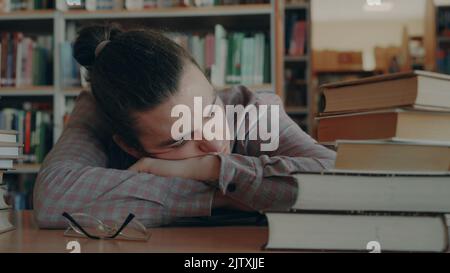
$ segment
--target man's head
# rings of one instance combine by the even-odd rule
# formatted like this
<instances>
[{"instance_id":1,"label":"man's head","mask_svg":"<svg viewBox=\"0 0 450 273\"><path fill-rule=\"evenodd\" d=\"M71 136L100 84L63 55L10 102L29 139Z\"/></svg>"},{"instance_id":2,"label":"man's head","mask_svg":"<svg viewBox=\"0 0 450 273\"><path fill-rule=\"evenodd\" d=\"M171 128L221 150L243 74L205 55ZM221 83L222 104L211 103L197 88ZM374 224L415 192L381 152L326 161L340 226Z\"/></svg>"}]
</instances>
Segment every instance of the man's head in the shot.
<instances>
[{"instance_id":1,"label":"man's head","mask_svg":"<svg viewBox=\"0 0 450 273\"><path fill-rule=\"evenodd\" d=\"M171 129L176 119L170 116L174 106L182 104L191 108L194 114L193 106L195 97L201 97L205 106L215 103L221 105L220 99L216 95L211 85L188 52L171 40L158 32L146 30L123 31L115 26L91 26L81 30L74 46L74 56L78 62L89 70L89 78L92 90L98 104L112 125L114 132L114 141L125 151L137 158L148 156L164 159L182 159L204 155L210 153L229 153L229 142L224 140L195 140L174 139L171 134ZM192 128L192 135L202 133L202 128Z\"/></svg>"}]
</instances>

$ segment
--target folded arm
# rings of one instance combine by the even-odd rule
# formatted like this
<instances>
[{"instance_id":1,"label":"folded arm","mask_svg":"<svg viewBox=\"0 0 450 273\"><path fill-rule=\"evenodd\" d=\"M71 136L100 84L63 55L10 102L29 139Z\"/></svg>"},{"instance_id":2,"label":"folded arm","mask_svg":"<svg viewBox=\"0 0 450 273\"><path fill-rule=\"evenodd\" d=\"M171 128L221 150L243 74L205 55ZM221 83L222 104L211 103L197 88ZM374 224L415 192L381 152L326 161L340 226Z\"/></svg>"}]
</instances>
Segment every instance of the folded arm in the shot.
<instances>
[{"instance_id":1,"label":"folded arm","mask_svg":"<svg viewBox=\"0 0 450 273\"><path fill-rule=\"evenodd\" d=\"M319 144L301 129L286 113L279 97L273 94L260 94L255 100L255 105L279 105L279 148L269 152L261 151L262 141L258 140L252 141L248 140L235 142L235 154L220 156L221 164L218 185L221 191L228 197L241 203L247 207L256 210L287 210L295 203L298 191L297 184L294 178L294 174L309 172L318 172L334 167L336 153ZM247 97L255 97L251 93ZM251 92L244 89L244 93Z\"/></svg>"},{"instance_id":2,"label":"folded arm","mask_svg":"<svg viewBox=\"0 0 450 273\"><path fill-rule=\"evenodd\" d=\"M318 144L287 116L278 97L272 94L260 95L258 96L245 89L241 90L228 91L231 95L246 96L253 105L278 105L280 110L279 120L279 147L273 151L267 152L261 151L262 140L249 140L250 131L258 127L246 128L246 140L236 141L234 145L233 154L227 155L211 155L179 161L172 161L153 159L143 159L134 165L131 169L166 176L176 176L199 181L207 181L218 189L221 193L229 207L247 210L287 210L295 203L298 191L297 184L293 175L305 172L319 172L334 166L335 156L334 152Z\"/></svg>"}]
</instances>

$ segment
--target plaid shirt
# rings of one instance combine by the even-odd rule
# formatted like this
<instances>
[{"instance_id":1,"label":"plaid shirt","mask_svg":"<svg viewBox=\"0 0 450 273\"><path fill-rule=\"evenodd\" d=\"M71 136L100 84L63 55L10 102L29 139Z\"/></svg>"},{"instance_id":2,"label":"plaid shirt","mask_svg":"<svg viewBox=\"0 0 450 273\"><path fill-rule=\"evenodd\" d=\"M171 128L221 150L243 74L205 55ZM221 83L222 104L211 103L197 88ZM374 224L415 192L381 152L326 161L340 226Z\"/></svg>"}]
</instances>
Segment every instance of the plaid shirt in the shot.
<instances>
[{"instance_id":1,"label":"plaid shirt","mask_svg":"<svg viewBox=\"0 0 450 273\"><path fill-rule=\"evenodd\" d=\"M129 171L126 169L136 161L119 149L112 140L112 133L98 108L91 93L83 92L78 98L70 120L61 137L45 160L38 176L34 193L34 204L36 219L40 227L57 228L66 226L62 213L83 212L102 219L123 219L130 213L134 213L147 227L167 224L180 217L211 216L214 193L219 189L198 181L176 178L167 178ZM232 155L221 155L221 169L218 183L220 190L230 197L256 210L269 210L288 209L295 203L298 189L292 174L304 172L318 172L334 166L335 153L318 144L287 116L284 110L280 99L272 93L253 93L242 86L218 93L225 105L280 105L279 130L279 148L272 152L260 152L261 141L249 140L247 131L246 140L232 141Z\"/></svg>"}]
</instances>

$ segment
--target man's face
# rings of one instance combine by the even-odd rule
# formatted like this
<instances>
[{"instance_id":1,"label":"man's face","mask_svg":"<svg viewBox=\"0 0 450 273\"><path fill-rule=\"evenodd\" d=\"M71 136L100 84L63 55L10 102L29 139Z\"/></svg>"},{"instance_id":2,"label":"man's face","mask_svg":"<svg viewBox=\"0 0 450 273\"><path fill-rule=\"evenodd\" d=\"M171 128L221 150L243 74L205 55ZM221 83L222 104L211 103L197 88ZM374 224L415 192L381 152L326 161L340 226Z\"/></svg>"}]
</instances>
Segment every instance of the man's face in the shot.
<instances>
[{"instance_id":1,"label":"man's face","mask_svg":"<svg viewBox=\"0 0 450 273\"><path fill-rule=\"evenodd\" d=\"M200 114L207 105L218 105L223 109L223 104L219 97L217 97L212 87L201 71L194 64L189 64L185 66L179 85L179 92L152 110L133 114L137 121L136 127L138 132L138 138L145 154L140 156L149 156L155 158L171 160L178 160L201 156L212 153L219 153L230 154L230 142L223 137L218 140L207 141L203 135L203 128L200 127L196 128L194 122L194 97L202 98L202 109L196 109ZM174 139L171 133L173 125L180 117L171 117L172 109L178 105L185 105L190 108L191 116L191 127L188 131L187 135L189 135L191 140L186 140L182 138ZM220 136L225 128L217 128ZM203 125L210 119L207 117L203 119ZM201 136L201 140L194 140L194 136ZM223 126L227 126L225 121Z\"/></svg>"}]
</instances>

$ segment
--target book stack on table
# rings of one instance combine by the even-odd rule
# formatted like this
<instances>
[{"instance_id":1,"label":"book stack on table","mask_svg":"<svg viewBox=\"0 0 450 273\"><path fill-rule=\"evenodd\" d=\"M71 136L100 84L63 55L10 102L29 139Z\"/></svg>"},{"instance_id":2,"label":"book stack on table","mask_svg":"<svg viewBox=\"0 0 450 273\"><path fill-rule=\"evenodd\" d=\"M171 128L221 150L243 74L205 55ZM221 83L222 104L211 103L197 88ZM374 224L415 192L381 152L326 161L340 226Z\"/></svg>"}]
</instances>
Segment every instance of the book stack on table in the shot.
<instances>
[{"instance_id":1,"label":"book stack on table","mask_svg":"<svg viewBox=\"0 0 450 273\"><path fill-rule=\"evenodd\" d=\"M318 120L318 142L337 146L337 156L335 169L320 173L300 174L296 176L299 191L296 203L290 212L267 212L269 227L269 242L266 248L275 249L336 250L365 251L376 248L381 251L402 251L437 252L447 251L449 243L450 199L450 77L435 73L417 71L375 77L323 86L322 110Z\"/></svg>"},{"instance_id":2,"label":"book stack on table","mask_svg":"<svg viewBox=\"0 0 450 273\"><path fill-rule=\"evenodd\" d=\"M3 173L14 168L13 162L20 158L21 150L22 145L17 142L17 138L18 132L16 131L4 130L0 130L0 233L3 233L9 231L14 228L11 222L11 209L10 203L7 199L8 193L6 185L3 182Z\"/></svg>"}]
</instances>

